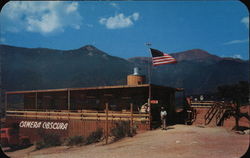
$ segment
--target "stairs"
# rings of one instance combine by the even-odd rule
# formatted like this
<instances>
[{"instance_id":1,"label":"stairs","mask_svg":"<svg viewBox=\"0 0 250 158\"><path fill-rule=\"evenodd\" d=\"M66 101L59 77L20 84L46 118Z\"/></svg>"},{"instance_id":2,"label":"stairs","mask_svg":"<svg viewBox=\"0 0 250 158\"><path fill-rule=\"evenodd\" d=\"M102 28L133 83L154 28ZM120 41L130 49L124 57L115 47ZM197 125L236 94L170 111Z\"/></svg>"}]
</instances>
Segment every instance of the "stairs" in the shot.
<instances>
[{"instance_id":1,"label":"stairs","mask_svg":"<svg viewBox=\"0 0 250 158\"><path fill-rule=\"evenodd\" d=\"M222 117L223 119L223 115L224 115L226 110L221 108L222 109L219 109L218 113L216 115L216 125L218 126L222 126L223 124L222 119L223 121Z\"/></svg>"},{"instance_id":2,"label":"stairs","mask_svg":"<svg viewBox=\"0 0 250 158\"><path fill-rule=\"evenodd\" d=\"M224 119L225 120L228 116L229 115L230 115L232 111L232 106L229 104L227 104L223 102L215 102L210 108L205 115L204 120L205 118L205 125L206 125L210 124L213 119L214 121L216 126L223 126Z\"/></svg>"},{"instance_id":3,"label":"stairs","mask_svg":"<svg viewBox=\"0 0 250 158\"><path fill-rule=\"evenodd\" d=\"M205 121L205 125L207 125L211 122L215 115L220 109L220 106L218 102L215 102L210 108L205 115L205 119L204 117Z\"/></svg>"}]
</instances>

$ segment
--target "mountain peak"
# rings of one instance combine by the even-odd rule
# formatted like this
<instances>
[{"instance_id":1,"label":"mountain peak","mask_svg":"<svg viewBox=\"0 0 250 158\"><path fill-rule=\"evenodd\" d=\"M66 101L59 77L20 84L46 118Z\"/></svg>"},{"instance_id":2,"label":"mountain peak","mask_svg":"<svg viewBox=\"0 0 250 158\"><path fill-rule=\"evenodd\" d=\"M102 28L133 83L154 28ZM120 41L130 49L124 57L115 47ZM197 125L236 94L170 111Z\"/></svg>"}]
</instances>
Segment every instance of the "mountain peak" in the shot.
<instances>
[{"instance_id":1,"label":"mountain peak","mask_svg":"<svg viewBox=\"0 0 250 158\"><path fill-rule=\"evenodd\" d=\"M190 61L194 60L199 61L203 61L201 62L205 61L209 60L209 61L213 60L211 61L217 61L221 60L221 58L215 55L213 55L204 50L200 49L193 49L185 51L171 54L178 60L176 61L182 61L186 60Z\"/></svg>"},{"instance_id":2,"label":"mountain peak","mask_svg":"<svg viewBox=\"0 0 250 158\"><path fill-rule=\"evenodd\" d=\"M93 51L98 49L94 46L92 45L86 45L78 49L88 50L86 51Z\"/></svg>"},{"instance_id":3,"label":"mountain peak","mask_svg":"<svg viewBox=\"0 0 250 158\"><path fill-rule=\"evenodd\" d=\"M109 55L105 52L104 52L101 50L100 50L94 46L92 45L85 45L85 46L78 48L80 49L75 50L75 52L80 53L86 54L86 55L90 56L94 56L96 55L104 57L102 58L107 58Z\"/></svg>"},{"instance_id":4,"label":"mountain peak","mask_svg":"<svg viewBox=\"0 0 250 158\"><path fill-rule=\"evenodd\" d=\"M194 53L199 53L210 54L208 52L202 49L193 49L189 50L186 50Z\"/></svg>"}]
</instances>

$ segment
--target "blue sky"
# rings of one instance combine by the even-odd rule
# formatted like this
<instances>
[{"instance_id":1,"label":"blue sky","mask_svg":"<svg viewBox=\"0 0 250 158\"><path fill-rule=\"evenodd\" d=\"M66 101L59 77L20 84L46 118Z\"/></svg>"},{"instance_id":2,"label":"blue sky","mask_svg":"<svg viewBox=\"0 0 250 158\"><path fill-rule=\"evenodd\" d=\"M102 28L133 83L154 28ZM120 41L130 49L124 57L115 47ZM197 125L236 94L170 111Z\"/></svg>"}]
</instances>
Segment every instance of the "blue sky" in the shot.
<instances>
[{"instance_id":1,"label":"blue sky","mask_svg":"<svg viewBox=\"0 0 250 158\"><path fill-rule=\"evenodd\" d=\"M212 54L224 57L231 57L240 58L245 60L249 59L249 14L245 5L238 1L230 1L130 1L100 1L87 2L83 1L65 2L30 2L26 1L22 2L15 1L7 3L3 8L0 15L0 42L3 44L32 48L40 47L67 50L72 49L76 49L85 45L91 44L111 55L126 58L138 56L149 56L145 43L149 42L152 43L152 47L163 51L167 53L173 53L197 48L205 50Z\"/></svg>"}]
</instances>

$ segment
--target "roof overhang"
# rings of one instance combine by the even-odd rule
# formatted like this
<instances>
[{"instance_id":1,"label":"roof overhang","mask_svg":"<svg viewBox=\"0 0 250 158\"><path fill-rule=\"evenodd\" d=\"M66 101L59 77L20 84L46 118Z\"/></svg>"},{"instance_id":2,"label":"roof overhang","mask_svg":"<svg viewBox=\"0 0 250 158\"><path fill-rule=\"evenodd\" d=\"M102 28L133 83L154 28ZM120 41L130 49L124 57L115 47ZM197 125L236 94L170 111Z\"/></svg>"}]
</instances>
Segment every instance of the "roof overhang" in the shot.
<instances>
[{"instance_id":1,"label":"roof overhang","mask_svg":"<svg viewBox=\"0 0 250 158\"><path fill-rule=\"evenodd\" d=\"M75 88L71 88L55 89L36 90L32 90L16 91L9 91L5 93L8 94L21 94L38 93L48 93L59 92L76 91L80 91L97 90L114 89L122 89L133 88L137 88L150 87L148 86L159 88L170 89L176 91L181 91L181 89L179 88L175 88L163 86L151 84L142 84L140 85L124 85L108 86L90 87Z\"/></svg>"}]
</instances>

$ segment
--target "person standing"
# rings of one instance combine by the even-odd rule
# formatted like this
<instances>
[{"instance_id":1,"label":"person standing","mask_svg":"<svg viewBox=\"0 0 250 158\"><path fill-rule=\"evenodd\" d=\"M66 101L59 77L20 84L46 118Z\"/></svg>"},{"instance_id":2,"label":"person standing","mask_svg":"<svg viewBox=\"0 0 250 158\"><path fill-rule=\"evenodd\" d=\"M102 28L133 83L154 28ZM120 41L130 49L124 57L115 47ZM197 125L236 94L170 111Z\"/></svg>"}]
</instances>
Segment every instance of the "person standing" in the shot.
<instances>
[{"instance_id":1,"label":"person standing","mask_svg":"<svg viewBox=\"0 0 250 158\"><path fill-rule=\"evenodd\" d=\"M167 113L164 107L161 107L161 112L160 113L162 125L162 128L163 130L166 129L166 121Z\"/></svg>"},{"instance_id":2,"label":"person standing","mask_svg":"<svg viewBox=\"0 0 250 158\"><path fill-rule=\"evenodd\" d=\"M143 104L139 110L140 113L145 114L149 112L148 110L148 106L149 107L147 103Z\"/></svg>"}]
</instances>

